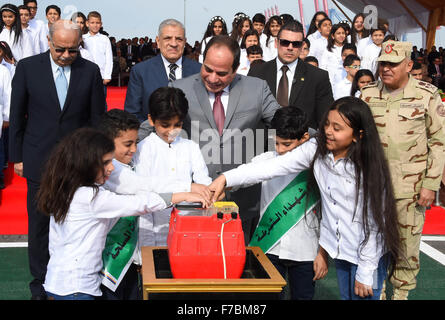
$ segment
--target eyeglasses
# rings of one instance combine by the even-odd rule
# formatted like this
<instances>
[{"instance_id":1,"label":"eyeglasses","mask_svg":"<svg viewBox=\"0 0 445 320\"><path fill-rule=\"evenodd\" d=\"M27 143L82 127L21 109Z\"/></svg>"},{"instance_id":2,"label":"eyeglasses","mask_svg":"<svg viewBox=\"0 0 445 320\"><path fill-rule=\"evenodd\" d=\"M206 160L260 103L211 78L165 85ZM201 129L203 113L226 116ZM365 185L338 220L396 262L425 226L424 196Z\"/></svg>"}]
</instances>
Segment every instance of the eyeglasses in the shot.
<instances>
[{"instance_id":1,"label":"eyeglasses","mask_svg":"<svg viewBox=\"0 0 445 320\"><path fill-rule=\"evenodd\" d=\"M56 47L53 42L51 42L52 46L53 46L56 53L65 53L65 51L68 51L69 54L77 54L79 52L79 48L66 48Z\"/></svg>"},{"instance_id":2,"label":"eyeglasses","mask_svg":"<svg viewBox=\"0 0 445 320\"><path fill-rule=\"evenodd\" d=\"M350 68L355 69L359 69L362 67L359 65L351 65L347 67L349 67Z\"/></svg>"},{"instance_id":3,"label":"eyeglasses","mask_svg":"<svg viewBox=\"0 0 445 320\"><path fill-rule=\"evenodd\" d=\"M300 48L302 46L303 42L304 41L292 41L284 39L279 39L279 42L280 46L285 47L289 47L290 44L292 44L292 47L295 48Z\"/></svg>"}]
</instances>

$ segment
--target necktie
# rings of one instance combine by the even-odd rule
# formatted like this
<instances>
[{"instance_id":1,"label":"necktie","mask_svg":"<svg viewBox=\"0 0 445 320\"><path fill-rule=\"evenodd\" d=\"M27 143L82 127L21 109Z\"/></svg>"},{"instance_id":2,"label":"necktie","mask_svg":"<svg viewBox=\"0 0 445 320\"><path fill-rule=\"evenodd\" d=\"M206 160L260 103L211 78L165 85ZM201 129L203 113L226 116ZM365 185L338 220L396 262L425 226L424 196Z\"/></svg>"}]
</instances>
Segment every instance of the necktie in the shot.
<instances>
[{"instance_id":1,"label":"necktie","mask_svg":"<svg viewBox=\"0 0 445 320\"><path fill-rule=\"evenodd\" d=\"M68 88L68 84L67 80L65 76L63 67L59 66L57 70L58 74L58 75L55 81L56 90L60 105L60 108L63 109L65 102L66 97Z\"/></svg>"},{"instance_id":2,"label":"necktie","mask_svg":"<svg viewBox=\"0 0 445 320\"><path fill-rule=\"evenodd\" d=\"M277 102L282 106L287 106L289 105L288 96L288 81L286 73L289 69L287 65L283 65L281 68L282 72L282 76L279 82L279 84L277 92Z\"/></svg>"},{"instance_id":3,"label":"necktie","mask_svg":"<svg viewBox=\"0 0 445 320\"><path fill-rule=\"evenodd\" d=\"M169 82L175 81L176 80L176 76L175 71L178 67L175 63L169 65L170 70L169 77Z\"/></svg>"},{"instance_id":4,"label":"necktie","mask_svg":"<svg viewBox=\"0 0 445 320\"><path fill-rule=\"evenodd\" d=\"M213 111L214 119L221 137L223 129L224 128L225 116L224 108L221 99L222 91L215 93L215 100L213 106Z\"/></svg>"}]
</instances>

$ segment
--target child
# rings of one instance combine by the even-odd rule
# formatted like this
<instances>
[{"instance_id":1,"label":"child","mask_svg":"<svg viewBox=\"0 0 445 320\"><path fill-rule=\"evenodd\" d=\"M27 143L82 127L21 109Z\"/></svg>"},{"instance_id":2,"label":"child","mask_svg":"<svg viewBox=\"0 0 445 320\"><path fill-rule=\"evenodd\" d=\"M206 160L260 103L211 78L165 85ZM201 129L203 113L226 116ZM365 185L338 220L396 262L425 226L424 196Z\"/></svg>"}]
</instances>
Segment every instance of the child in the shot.
<instances>
[{"instance_id":1,"label":"child","mask_svg":"<svg viewBox=\"0 0 445 320\"><path fill-rule=\"evenodd\" d=\"M155 132L151 134L140 142L134 160L137 173L149 179L154 179L158 181L155 191L160 193L169 192L196 192L209 199L212 197L208 186L212 181L208 174L208 170L198 144L179 135L181 131L183 122L188 112L188 101L181 89L166 87L161 87L153 92L149 99L150 107L148 118L150 125L154 127ZM155 213L151 222L147 217L140 219L140 246L166 245L170 210L163 210Z\"/></svg>"},{"instance_id":2,"label":"child","mask_svg":"<svg viewBox=\"0 0 445 320\"><path fill-rule=\"evenodd\" d=\"M320 61L323 54L327 47L328 43L329 36L332 28L332 22L330 18L326 17L325 17L318 23L317 27L319 32L321 36L315 40L311 42L311 47L308 55L316 57L318 61Z\"/></svg>"},{"instance_id":3,"label":"child","mask_svg":"<svg viewBox=\"0 0 445 320\"><path fill-rule=\"evenodd\" d=\"M317 184L320 192L322 209L319 244L334 260L336 266L338 285L342 299L379 299L383 282L387 274L388 262L393 266L399 254L400 242L397 227L397 215L389 171L372 113L366 103L356 97L345 97L336 101L325 114L322 121L324 125L316 138L281 156L258 163L251 163L224 173L213 182L209 189L215 192L214 197L218 197L224 188L250 183L255 183L277 177L310 169L309 188Z\"/></svg>"},{"instance_id":4,"label":"child","mask_svg":"<svg viewBox=\"0 0 445 320\"><path fill-rule=\"evenodd\" d=\"M252 19L253 29L256 30L260 38L260 44L263 48L266 44L266 41L267 37L264 33L265 25L266 21L266 17L261 13L258 13L254 15Z\"/></svg>"},{"instance_id":5,"label":"child","mask_svg":"<svg viewBox=\"0 0 445 320\"><path fill-rule=\"evenodd\" d=\"M23 5L22 5L18 7L19 11L20 21L21 19L22 32L27 33L30 40L31 41L32 55L35 55L40 53L40 36L38 32L30 27L29 25L30 17L31 15L30 10L27 6Z\"/></svg>"},{"instance_id":6,"label":"child","mask_svg":"<svg viewBox=\"0 0 445 320\"><path fill-rule=\"evenodd\" d=\"M141 259L138 244L138 217L125 217L119 219L108 234L103 255L104 266L101 272L103 276L101 289L103 294L103 298L109 300L142 300L142 295L139 272L141 264ZM103 115L98 128L114 141L115 149L113 163L115 169L103 187L118 194L136 194L144 190L149 191L154 189L156 182L152 179L148 181L137 176L132 165L132 158L137 149L136 145L140 123L134 115L120 109L112 109ZM195 201L199 196L191 194L159 194L167 204L185 200ZM132 241L127 241L122 248L122 244L126 236Z\"/></svg>"},{"instance_id":7,"label":"child","mask_svg":"<svg viewBox=\"0 0 445 320\"><path fill-rule=\"evenodd\" d=\"M346 77L339 82L334 83L333 89L334 101L342 97L349 96L351 92L351 88L355 75L360 68L360 58L357 56L352 54L347 56L343 62L343 66L347 74Z\"/></svg>"},{"instance_id":8,"label":"child","mask_svg":"<svg viewBox=\"0 0 445 320\"><path fill-rule=\"evenodd\" d=\"M212 17L208 24L206 31L201 42L201 49L198 61L203 64L203 56L207 44L213 36L222 35L226 35L228 34L227 30L227 26L225 20L220 16L216 16Z\"/></svg>"},{"instance_id":9,"label":"child","mask_svg":"<svg viewBox=\"0 0 445 320\"><path fill-rule=\"evenodd\" d=\"M260 39L256 30L250 29L245 32L241 42L240 49L240 64L237 70L237 74L247 75L248 72L250 67L250 61L248 58L247 53L247 49L254 45L258 47Z\"/></svg>"},{"instance_id":10,"label":"child","mask_svg":"<svg viewBox=\"0 0 445 320\"><path fill-rule=\"evenodd\" d=\"M9 121L10 107L11 85L11 78L9 70L4 66L0 64L0 189L5 189L4 178L4 165L7 164L8 152L8 133Z\"/></svg>"},{"instance_id":11,"label":"child","mask_svg":"<svg viewBox=\"0 0 445 320\"><path fill-rule=\"evenodd\" d=\"M100 290L101 278L99 274L102 267L102 255L107 234L119 217L145 214L168 207L166 203L159 195L147 192L134 195L118 195L110 191L105 190L102 186L108 179L114 168L112 160L114 156L115 147L113 141L101 132L90 128L81 128L66 137L59 143L50 157L42 178L41 186L37 196L39 210L51 216L49 230L49 250L50 256L44 286L49 299L80 299L91 300L102 294Z\"/></svg>"},{"instance_id":12,"label":"child","mask_svg":"<svg viewBox=\"0 0 445 320\"><path fill-rule=\"evenodd\" d=\"M327 45L319 60L320 68L324 70L328 71L331 84L332 87L334 87L336 77L342 74L342 49L344 44L346 40L346 31L344 26L340 24L335 24L332 28L329 36Z\"/></svg>"},{"instance_id":13,"label":"child","mask_svg":"<svg viewBox=\"0 0 445 320\"><path fill-rule=\"evenodd\" d=\"M376 81L375 80L374 76L370 70L366 69L360 69L355 75L352 83L351 88L350 96L360 97L361 93L360 89L374 81Z\"/></svg>"},{"instance_id":14,"label":"child","mask_svg":"<svg viewBox=\"0 0 445 320\"><path fill-rule=\"evenodd\" d=\"M111 80L112 71L113 67L113 57L111 43L107 36L104 35L99 32L102 27L102 21L100 13L96 11L93 11L88 14L87 19L87 26L90 31L82 36L84 44L85 49L90 53L93 58L94 62L99 66L103 80L105 96L107 91L106 86Z\"/></svg>"},{"instance_id":15,"label":"child","mask_svg":"<svg viewBox=\"0 0 445 320\"><path fill-rule=\"evenodd\" d=\"M317 257L319 228L316 214L303 214L308 210L303 206L301 219L283 222L283 231L275 236L261 237L261 230L268 230L271 225L269 220L271 216L275 219L275 213L276 203L282 204L292 202L299 186L291 186L296 180L302 178L295 173L262 182L260 217L260 222L252 238L251 246L260 246L285 279L287 275L292 300L312 300L314 293L315 284L314 280L322 278L327 273L327 255L322 249ZM301 109L291 106L277 110L271 122L271 128L276 130L275 145L275 151L264 153L252 159L252 163L257 163L283 155L298 147L309 139L307 116ZM296 207L292 212L295 216L300 213ZM271 237L275 240L267 240Z\"/></svg>"},{"instance_id":16,"label":"child","mask_svg":"<svg viewBox=\"0 0 445 320\"><path fill-rule=\"evenodd\" d=\"M312 65L316 67L319 67L318 60L316 57L312 56L307 56L304 61L306 61L304 62Z\"/></svg>"},{"instance_id":17,"label":"child","mask_svg":"<svg viewBox=\"0 0 445 320\"><path fill-rule=\"evenodd\" d=\"M264 29L264 33L266 37L265 45L261 48L263 48L264 61L269 61L275 59L277 56L277 36L280 30L283 23L279 16L275 15L270 17L267 22Z\"/></svg>"},{"instance_id":18,"label":"child","mask_svg":"<svg viewBox=\"0 0 445 320\"><path fill-rule=\"evenodd\" d=\"M22 29L19 13L17 6L10 4L4 4L0 9L1 14L0 27L0 41L4 41L8 43L16 62L17 62L23 58L33 55L33 50L31 40L28 34L23 32Z\"/></svg>"},{"instance_id":19,"label":"child","mask_svg":"<svg viewBox=\"0 0 445 320\"><path fill-rule=\"evenodd\" d=\"M372 43L367 46L361 53L362 55L361 59L362 61L362 65L363 69L369 69L374 75L377 70L377 59L379 56L382 49L382 44L385 37L386 27L380 26L376 29L372 29L370 37L371 37Z\"/></svg>"}]
</instances>

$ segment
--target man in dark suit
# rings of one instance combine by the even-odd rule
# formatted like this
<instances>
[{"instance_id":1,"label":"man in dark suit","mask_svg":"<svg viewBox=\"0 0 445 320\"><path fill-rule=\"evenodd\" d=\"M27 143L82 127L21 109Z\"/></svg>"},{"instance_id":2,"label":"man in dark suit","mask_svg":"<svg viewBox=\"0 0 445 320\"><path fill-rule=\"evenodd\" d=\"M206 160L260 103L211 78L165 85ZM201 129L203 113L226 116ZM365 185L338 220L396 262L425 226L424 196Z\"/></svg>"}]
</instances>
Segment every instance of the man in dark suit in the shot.
<instances>
[{"instance_id":1,"label":"man in dark suit","mask_svg":"<svg viewBox=\"0 0 445 320\"><path fill-rule=\"evenodd\" d=\"M433 62L428 65L428 73L429 75L432 79L432 83L437 87L439 83L441 78L444 77L444 66L445 65L441 64L441 59L439 54L437 52L437 55L433 57L432 61Z\"/></svg>"},{"instance_id":2,"label":"man in dark suit","mask_svg":"<svg viewBox=\"0 0 445 320\"><path fill-rule=\"evenodd\" d=\"M215 178L223 172L231 169L243 163L249 162L254 155L264 152L265 146L260 146L264 141L264 126L269 124L276 110L280 107L270 90L266 82L257 78L242 76L236 73L240 58L240 49L237 41L227 36L215 36L209 42L204 53L204 60L200 73L171 83L171 86L179 88L185 93L189 103L189 112L183 126L189 137L199 144L211 177ZM246 244L248 244L259 219L259 203L262 185L258 184L250 187L227 193L227 200L233 201L238 205Z\"/></svg>"},{"instance_id":3,"label":"man in dark suit","mask_svg":"<svg viewBox=\"0 0 445 320\"><path fill-rule=\"evenodd\" d=\"M160 24L158 34L156 41L161 52L161 54L148 60L139 63L132 68L125 101L124 109L129 112L136 115L141 122L146 121L149 111L149 105L148 101L152 92L160 87L167 86L169 82L178 79L187 77L200 71L200 64L192 60L182 56L186 42L184 26L179 21L172 19L167 19Z\"/></svg>"},{"instance_id":4,"label":"man in dark suit","mask_svg":"<svg viewBox=\"0 0 445 320\"><path fill-rule=\"evenodd\" d=\"M278 34L277 41L278 55L276 59L264 63L251 68L248 75L260 78L266 80L273 94L282 106L292 105L300 108L305 111L308 117L310 127L317 129L323 114L327 110L334 100L328 74L327 72L306 63L298 58L302 47L303 35L303 26L297 21L291 21L282 26ZM285 69L284 76L282 67Z\"/></svg>"},{"instance_id":5,"label":"man in dark suit","mask_svg":"<svg viewBox=\"0 0 445 320\"><path fill-rule=\"evenodd\" d=\"M78 128L91 125L97 122L104 111L105 100L101 75L97 65L80 57L78 50L81 38L80 28L70 21L60 20L51 26L48 41L50 50L44 53L24 59L18 63L12 85L10 124L10 161L14 163L14 169L17 174L27 179L28 241L28 251L30 271L33 279L30 285L32 299L45 299L46 295L42 284L45 280L46 268L49 259L48 244L49 218L37 210L35 200L45 163L52 149L64 136Z\"/></svg>"}]
</instances>

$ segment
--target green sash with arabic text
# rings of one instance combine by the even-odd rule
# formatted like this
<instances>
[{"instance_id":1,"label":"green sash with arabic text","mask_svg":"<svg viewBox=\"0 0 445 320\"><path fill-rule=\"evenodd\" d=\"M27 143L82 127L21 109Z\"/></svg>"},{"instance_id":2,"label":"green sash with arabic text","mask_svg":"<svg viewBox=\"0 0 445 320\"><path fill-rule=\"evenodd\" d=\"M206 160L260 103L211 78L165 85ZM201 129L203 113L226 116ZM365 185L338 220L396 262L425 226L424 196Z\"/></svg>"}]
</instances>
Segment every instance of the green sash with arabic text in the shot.
<instances>
[{"instance_id":1,"label":"green sash with arabic text","mask_svg":"<svg viewBox=\"0 0 445 320\"><path fill-rule=\"evenodd\" d=\"M296 176L270 203L264 212L253 235L249 246L259 246L265 254L294 226L299 223L306 213L311 211L318 203L320 198L318 189L309 192L307 188L307 183L308 171L306 170Z\"/></svg>"}]
</instances>

